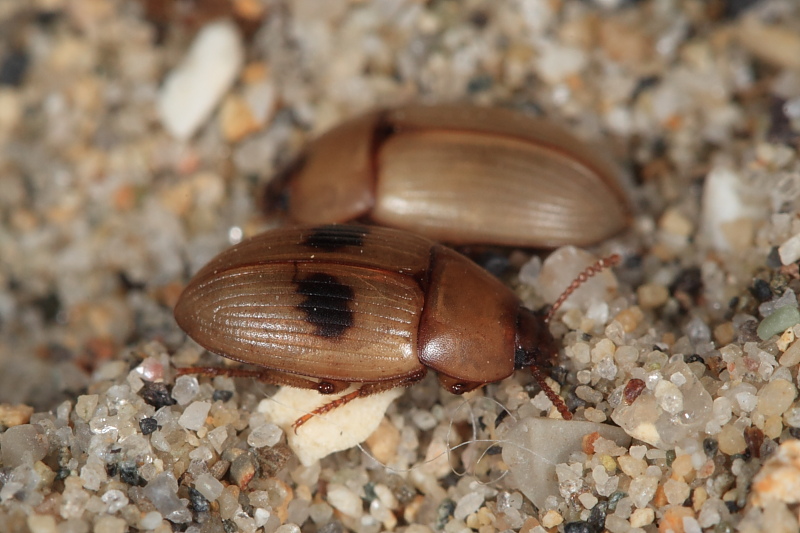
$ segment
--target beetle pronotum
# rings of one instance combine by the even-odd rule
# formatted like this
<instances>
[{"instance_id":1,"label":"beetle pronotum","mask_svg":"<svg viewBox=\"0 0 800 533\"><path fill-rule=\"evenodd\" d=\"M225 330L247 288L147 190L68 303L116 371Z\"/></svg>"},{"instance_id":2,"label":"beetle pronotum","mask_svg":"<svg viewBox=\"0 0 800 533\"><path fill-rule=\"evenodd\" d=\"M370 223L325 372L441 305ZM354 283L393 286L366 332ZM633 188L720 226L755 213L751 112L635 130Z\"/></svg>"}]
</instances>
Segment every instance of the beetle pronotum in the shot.
<instances>
[{"instance_id":1,"label":"beetle pronotum","mask_svg":"<svg viewBox=\"0 0 800 533\"><path fill-rule=\"evenodd\" d=\"M300 224L339 223L357 219L408 230L448 244L484 244L552 248L564 245L588 245L612 236L630 223L630 201L619 180L620 171L604 154L548 121L504 109L457 105L411 106L372 112L345 122L310 142L300 155L270 183L265 194L267 210L284 207L289 218Z\"/></svg>"},{"instance_id":2,"label":"beetle pronotum","mask_svg":"<svg viewBox=\"0 0 800 533\"><path fill-rule=\"evenodd\" d=\"M497 279L454 250L402 230L354 225L330 225L275 230L253 237L221 253L195 275L182 294L174 310L177 322L198 344L224 357L261 367L257 370L198 368L180 369L180 373L251 375L268 382L309 389L328 394L343 391L350 383L362 383L361 387L299 419L294 426L353 399L421 380L429 368L437 373L441 386L457 395L510 376L516 369L530 368L538 382L545 384L540 369L551 365L558 351L545 318L524 307L518 297ZM559 398L545 385L542 386L567 419L571 415ZM584 280L579 278L564 294L559 304ZM584 278L607 266L606 262L584 272Z\"/></svg>"}]
</instances>

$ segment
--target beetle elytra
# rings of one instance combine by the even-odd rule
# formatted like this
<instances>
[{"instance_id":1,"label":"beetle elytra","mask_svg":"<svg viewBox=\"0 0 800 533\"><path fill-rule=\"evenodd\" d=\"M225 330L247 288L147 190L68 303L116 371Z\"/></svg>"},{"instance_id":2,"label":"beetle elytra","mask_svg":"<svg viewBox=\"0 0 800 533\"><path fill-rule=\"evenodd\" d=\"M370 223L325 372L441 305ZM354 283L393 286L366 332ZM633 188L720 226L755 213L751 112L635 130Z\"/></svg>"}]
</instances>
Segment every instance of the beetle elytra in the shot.
<instances>
[{"instance_id":1,"label":"beetle elytra","mask_svg":"<svg viewBox=\"0 0 800 533\"><path fill-rule=\"evenodd\" d=\"M457 105L409 106L369 113L345 122L310 142L300 155L269 184L264 200L268 210L284 206L289 218L300 224L340 223L362 218L380 225L405 229L448 244L488 244L545 248L596 243L624 229L630 222L631 208L628 196L620 181L620 170L602 153L551 122L504 109Z\"/></svg>"}]
</instances>

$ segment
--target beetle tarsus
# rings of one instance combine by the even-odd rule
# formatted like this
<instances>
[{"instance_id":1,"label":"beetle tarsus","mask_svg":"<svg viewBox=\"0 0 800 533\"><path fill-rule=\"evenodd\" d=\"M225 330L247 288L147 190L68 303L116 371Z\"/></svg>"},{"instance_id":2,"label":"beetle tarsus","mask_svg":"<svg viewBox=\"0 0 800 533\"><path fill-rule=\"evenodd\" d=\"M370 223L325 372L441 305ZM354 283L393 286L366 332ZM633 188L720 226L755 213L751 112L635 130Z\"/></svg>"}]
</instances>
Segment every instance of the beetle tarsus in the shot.
<instances>
[{"instance_id":1,"label":"beetle tarsus","mask_svg":"<svg viewBox=\"0 0 800 533\"><path fill-rule=\"evenodd\" d=\"M295 435L300 427L313 417L324 414L346 404L355 399L365 395L360 388L351 392L329 402L298 418L292 425Z\"/></svg>"}]
</instances>

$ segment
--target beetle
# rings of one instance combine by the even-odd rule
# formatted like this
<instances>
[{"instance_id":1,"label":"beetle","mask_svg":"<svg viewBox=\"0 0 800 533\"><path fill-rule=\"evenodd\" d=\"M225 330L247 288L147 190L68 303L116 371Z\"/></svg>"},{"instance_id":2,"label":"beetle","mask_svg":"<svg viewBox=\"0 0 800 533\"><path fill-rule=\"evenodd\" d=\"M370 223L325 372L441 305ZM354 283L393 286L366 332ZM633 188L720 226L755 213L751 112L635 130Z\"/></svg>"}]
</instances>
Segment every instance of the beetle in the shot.
<instances>
[{"instance_id":1,"label":"beetle","mask_svg":"<svg viewBox=\"0 0 800 533\"><path fill-rule=\"evenodd\" d=\"M358 225L326 225L272 230L246 240L216 256L192 278L179 298L174 313L177 322L199 345L226 358L261 367L255 370L200 368L179 369L179 373L215 375L252 376L271 383L316 390L324 395L340 392L353 383L362 383L359 388L297 420L295 429L315 414L323 413L359 397L417 382L430 370L436 372L441 386L457 395L510 376L516 369L529 368L566 419L571 415L559 398L546 384L539 369L551 366L558 351L547 323L549 319L526 308L515 294L500 281L458 252L418 235L395 229ZM555 307L569 295L567 290Z\"/></svg>"},{"instance_id":2,"label":"beetle","mask_svg":"<svg viewBox=\"0 0 800 533\"><path fill-rule=\"evenodd\" d=\"M631 221L631 205L618 168L599 150L584 143L552 122L504 109L457 105L409 105L394 109L374 111L342 123L309 143L304 150L267 185L262 202L267 213L283 212L298 224L342 223L356 219L411 231L451 245L487 244L541 248L553 248L569 244L580 246L600 242L625 228Z\"/></svg>"}]
</instances>

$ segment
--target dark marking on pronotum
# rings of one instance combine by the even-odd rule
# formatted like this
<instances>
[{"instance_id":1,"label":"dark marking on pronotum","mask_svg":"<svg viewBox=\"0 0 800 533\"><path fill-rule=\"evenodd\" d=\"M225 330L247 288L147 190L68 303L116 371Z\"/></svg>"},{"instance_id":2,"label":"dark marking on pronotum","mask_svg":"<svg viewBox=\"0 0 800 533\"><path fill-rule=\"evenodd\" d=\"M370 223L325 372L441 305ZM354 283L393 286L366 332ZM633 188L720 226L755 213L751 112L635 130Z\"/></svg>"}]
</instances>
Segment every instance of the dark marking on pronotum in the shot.
<instances>
[{"instance_id":1,"label":"dark marking on pronotum","mask_svg":"<svg viewBox=\"0 0 800 533\"><path fill-rule=\"evenodd\" d=\"M369 232L369 228L362 226L351 226L325 225L314 228L309 235L307 235L301 244L326 251L331 252L347 246L363 246L364 242L364 238Z\"/></svg>"},{"instance_id":2,"label":"dark marking on pronotum","mask_svg":"<svg viewBox=\"0 0 800 533\"><path fill-rule=\"evenodd\" d=\"M340 282L333 276L322 273L315 273L297 282L297 293L307 297L298 306L306 315L307 321L316 327L315 333L321 337L332 338L339 337L354 324L354 313L349 307L350 303L354 298L354 291L351 287Z\"/></svg>"}]
</instances>

